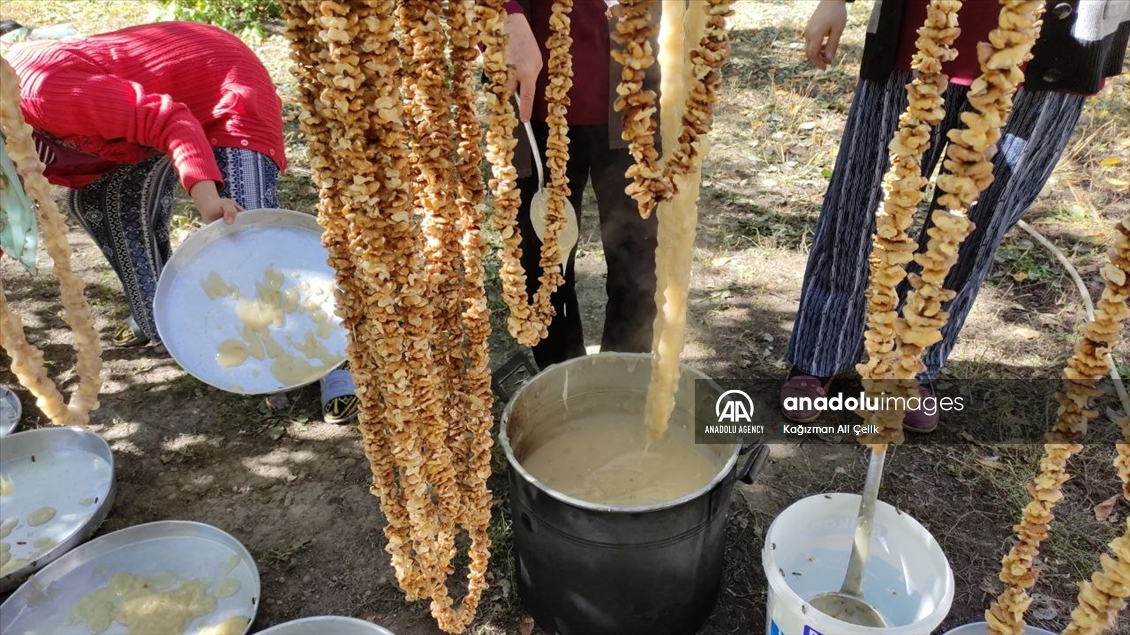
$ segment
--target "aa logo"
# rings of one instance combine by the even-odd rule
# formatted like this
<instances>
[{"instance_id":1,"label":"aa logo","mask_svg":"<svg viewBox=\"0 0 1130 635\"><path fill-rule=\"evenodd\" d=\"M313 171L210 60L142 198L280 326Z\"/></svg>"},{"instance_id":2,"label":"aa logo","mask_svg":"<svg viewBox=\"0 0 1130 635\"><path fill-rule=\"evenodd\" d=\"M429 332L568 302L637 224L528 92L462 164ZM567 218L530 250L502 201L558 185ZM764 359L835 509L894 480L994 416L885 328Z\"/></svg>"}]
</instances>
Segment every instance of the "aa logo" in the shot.
<instances>
[{"instance_id":1,"label":"aa logo","mask_svg":"<svg viewBox=\"0 0 1130 635\"><path fill-rule=\"evenodd\" d=\"M716 416L719 423L725 422L734 423L745 422L752 423L752 417L754 410L753 400L742 390L727 390L719 396L716 402Z\"/></svg>"}]
</instances>

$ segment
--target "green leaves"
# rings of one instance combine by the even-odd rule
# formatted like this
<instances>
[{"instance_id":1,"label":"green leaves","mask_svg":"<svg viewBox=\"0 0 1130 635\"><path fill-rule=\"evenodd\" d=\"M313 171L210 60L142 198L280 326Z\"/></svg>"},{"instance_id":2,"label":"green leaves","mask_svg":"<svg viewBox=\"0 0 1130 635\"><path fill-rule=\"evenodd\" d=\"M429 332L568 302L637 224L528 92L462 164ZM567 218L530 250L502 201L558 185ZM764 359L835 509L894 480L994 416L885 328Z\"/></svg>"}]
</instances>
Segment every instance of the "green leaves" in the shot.
<instances>
[{"instance_id":1,"label":"green leaves","mask_svg":"<svg viewBox=\"0 0 1130 635\"><path fill-rule=\"evenodd\" d=\"M209 23L237 34L244 39L256 41L261 40L265 35L262 26L262 21L281 17L281 7L278 0L161 0L168 8L168 14L172 19Z\"/></svg>"}]
</instances>

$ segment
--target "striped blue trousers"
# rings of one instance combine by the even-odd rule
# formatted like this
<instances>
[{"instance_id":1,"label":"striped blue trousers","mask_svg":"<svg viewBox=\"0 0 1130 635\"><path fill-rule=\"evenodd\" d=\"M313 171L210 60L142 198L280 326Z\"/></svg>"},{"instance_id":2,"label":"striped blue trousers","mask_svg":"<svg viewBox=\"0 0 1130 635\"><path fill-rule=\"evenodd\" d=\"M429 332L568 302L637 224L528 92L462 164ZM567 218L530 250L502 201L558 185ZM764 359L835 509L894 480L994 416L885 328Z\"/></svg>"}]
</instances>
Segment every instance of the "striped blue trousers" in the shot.
<instances>
[{"instance_id":1,"label":"striped blue trousers","mask_svg":"<svg viewBox=\"0 0 1130 635\"><path fill-rule=\"evenodd\" d=\"M134 322L151 341L160 341L152 309L159 274L170 255L169 228L178 178L169 158L163 155L121 167L86 186L69 191L67 208L70 215L77 219L101 250L120 279ZM219 196L232 199L245 209L278 208L277 184L278 168L270 158L257 152L239 148L214 148L214 154L225 181Z\"/></svg>"},{"instance_id":2,"label":"striped blue trousers","mask_svg":"<svg viewBox=\"0 0 1130 635\"><path fill-rule=\"evenodd\" d=\"M860 80L852 102L831 182L825 195L805 273L798 312L789 343L788 360L801 372L825 378L848 370L862 359L870 249L875 223L874 213L882 201L881 181L888 166L888 144L907 105L905 85L911 81L911 73L899 70L884 83ZM945 288L956 291L956 297L943 308L951 314L940 342L930 348L923 359L927 369L918 379L931 381L944 366L1002 241L1042 190L1071 137L1084 105L1084 96L1021 89L1017 94L994 161L994 181L968 213L977 227L960 248L959 259L946 279ZM962 124L958 116L970 107L965 97L968 87L951 84L945 94L946 116L934 133L923 166L924 175L931 175L944 154L945 132ZM923 250L927 238L924 230L919 239ZM909 285L904 283L899 296L904 298Z\"/></svg>"}]
</instances>

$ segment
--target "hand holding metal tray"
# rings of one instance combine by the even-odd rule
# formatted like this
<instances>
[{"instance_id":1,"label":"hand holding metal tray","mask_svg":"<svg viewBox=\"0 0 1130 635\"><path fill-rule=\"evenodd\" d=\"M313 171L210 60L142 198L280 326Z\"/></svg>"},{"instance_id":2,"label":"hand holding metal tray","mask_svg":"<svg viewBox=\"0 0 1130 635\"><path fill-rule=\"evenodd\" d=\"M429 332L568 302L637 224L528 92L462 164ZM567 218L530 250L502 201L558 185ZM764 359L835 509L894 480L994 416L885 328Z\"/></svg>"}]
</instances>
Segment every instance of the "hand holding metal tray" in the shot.
<instances>
[{"instance_id":1,"label":"hand holding metal tray","mask_svg":"<svg viewBox=\"0 0 1130 635\"><path fill-rule=\"evenodd\" d=\"M195 232L178 248L164 268L157 287L154 304L156 322L163 344L175 361L198 380L226 391L243 394L267 394L293 389L316 381L345 360L346 334L334 312L334 274L321 241L321 229L313 215L279 209L242 211L231 226L219 220ZM276 318L263 327L258 315L269 308ZM248 325L258 319L260 323L256 336L248 337ZM241 347L250 353L239 359Z\"/></svg>"}]
</instances>

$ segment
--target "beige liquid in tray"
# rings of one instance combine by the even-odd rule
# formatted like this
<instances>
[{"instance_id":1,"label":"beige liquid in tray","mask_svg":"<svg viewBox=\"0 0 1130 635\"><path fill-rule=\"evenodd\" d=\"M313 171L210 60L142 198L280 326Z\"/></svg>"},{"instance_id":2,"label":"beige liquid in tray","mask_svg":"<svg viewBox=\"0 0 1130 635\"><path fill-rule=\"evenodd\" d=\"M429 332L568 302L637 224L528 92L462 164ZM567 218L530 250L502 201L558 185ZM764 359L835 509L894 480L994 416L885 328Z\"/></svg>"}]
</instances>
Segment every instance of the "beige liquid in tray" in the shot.
<instances>
[{"instance_id":1,"label":"beige liquid in tray","mask_svg":"<svg viewBox=\"0 0 1130 635\"><path fill-rule=\"evenodd\" d=\"M593 503L620 506L633 506L655 504L679 498L706 486L718 473L721 467L709 456L699 451L690 439L673 431L648 446L645 428L640 421L623 422L624 413L610 413L580 417L541 437L521 463L535 478L551 488L570 496Z\"/></svg>"},{"instance_id":2,"label":"beige liquid in tray","mask_svg":"<svg viewBox=\"0 0 1130 635\"><path fill-rule=\"evenodd\" d=\"M250 358L260 361L270 358L269 370L276 379L285 385L298 385L323 376L338 362L322 342L314 338L328 339L332 333L332 316L321 308L321 299L331 292L321 286L312 288L308 282L301 281L300 288L308 293L304 300L298 288L281 288L285 281L283 274L272 266L264 271L262 280L256 283L256 297L242 297L237 286L228 284L217 272L212 272L200 283L210 299L229 296L236 298L235 313L241 324L241 338L226 339L216 347L215 361L221 368L234 368L242 365ZM293 354L284 348L271 334L271 328L278 329L284 325L286 316L301 310L309 314L315 328L299 343L290 342L300 354Z\"/></svg>"}]
</instances>

